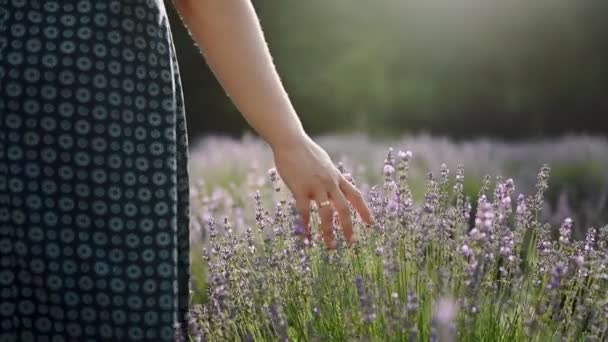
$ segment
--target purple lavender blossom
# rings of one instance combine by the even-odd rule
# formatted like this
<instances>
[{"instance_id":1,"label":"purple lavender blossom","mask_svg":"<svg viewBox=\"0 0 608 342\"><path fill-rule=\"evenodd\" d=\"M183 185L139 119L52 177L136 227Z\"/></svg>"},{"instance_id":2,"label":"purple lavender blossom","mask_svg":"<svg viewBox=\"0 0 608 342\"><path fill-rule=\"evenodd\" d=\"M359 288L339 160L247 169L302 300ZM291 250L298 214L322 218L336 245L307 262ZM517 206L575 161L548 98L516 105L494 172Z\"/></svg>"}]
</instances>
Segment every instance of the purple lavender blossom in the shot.
<instances>
[{"instance_id":1,"label":"purple lavender blossom","mask_svg":"<svg viewBox=\"0 0 608 342\"><path fill-rule=\"evenodd\" d=\"M270 180L274 188L275 192L280 192L281 188L280 183L280 177L276 168L272 167L274 168L269 169L268 174Z\"/></svg>"},{"instance_id":2,"label":"purple lavender blossom","mask_svg":"<svg viewBox=\"0 0 608 342\"><path fill-rule=\"evenodd\" d=\"M383 172L385 176L389 178L393 176L395 172L395 168L391 165L390 164L386 164L384 167Z\"/></svg>"},{"instance_id":3,"label":"purple lavender blossom","mask_svg":"<svg viewBox=\"0 0 608 342\"><path fill-rule=\"evenodd\" d=\"M418 299L415 292L411 291L408 293L407 300L407 312L413 314L415 314L418 310L419 305L418 303Z\"/></svg>"},{"instance_id":4,"label":"purple lavender blossom","mask_svg":"<svg viewBox=\"0 0 608 342\"><path fill-rule=\"evenodd\" d=\"M289 342L289 338L288 334L287 323L279 303L275 300L269 308L269 313L273 327L277 336L281 342Z\"/></svg>"},{"instance_id":5,"label":"purple lavender blossom","mask_svg":"<svg viewBox=\"0 0 608 342\"><path fill-rule=\"evenodd\" d=\"M566 218L563 222L559 230L560 235L559 239L561 244L569 244L572 233L573 224L573 220L570 218Z\"/></svg>"},{"instance_id":6,"label":"purple lavender blossom","mask_svg":"<svg viewBox=\"0 0 608 342\"><path fill-rule=\"evenodd\" d=\"M306 232L306 228L304 224L304 222L300 215L298 215L294 223L294 234L300 236L304 235Z\"/></svg>"},{"instance_id":7,"label":"purple lavender blossom","mask_svg":"<svg viewBox=\"0 0 608 342\"><path fill-rule=\"evenodd\" d=\"M437 340L439 340L447 342L456 340L456 337L452 329L452 325L454 322L458 309L456 302L450 298L442 297L436 302L435 311L432 321L432 325L437 335Z\"/></svg>"},{"instance_id":8,"label":"purple lavender blossom","mask_svg":"<svg viewBox=\"0 0 608 342\"><path fill-rule=\"evenodd\" d=\"M503 236L501 239L500 246L500 255L505 258L510 262L512 262L516 260L516 258L513 254L514 244L514 236L513 232L509 231L507 231Z\"/></svg>"},{"instance_id":9,"label":"purple lavender blossom","mask_svg":"<svg viewBox=\"0 0 608 342\"><path fill-rule=\"evenodd\" d=\"M413 153L409 150L405 151L399 151L398 153L398 157L403 161L408 162L413 157Z\"/></svg>"},{"instance_id":10,"label":"purple lavender blossom","mask_svg":"<svg viewBox=\"0 0 608 342\"><path fill-rule=\"evenodd\" d=\"M516 213L519 215L523 216L525 215L527 211L527 207L525 197L523 194L519 194L517 200L517 206Z\"/></svg>"},{"instance_id":11,"label":"purple lavender blossom","mask_svg":"<svg viewBox=\"0 0 608 342\"><path fill-rule=\"evenodd\" d=\"M364 286L363 280L361 276L357 276L355 279L355 283L357 291L359 298L360 307L362 312L362 321L365 323L369 323L373 322L376 318L376 314L374 306L365 289L365 284Z\"/></svg>"},{"instance_id":12,"label":"purple lavender blossom","mask_svg":"<svg viewBox=\"0 0 608 342\"><path fill-rule=\"evenodd\" d=\"M276 169L269 169L272 158L247 167L247 178L241 185L218 186L209 180L206 187L193 192L197 206L196 222L208 230L208 240L201 241L202 261L207 267L206 299L196 319L193 339L216 340L290 339L320 341L334 338L346 340L384 340L391 336L414 341L420 338L444 341L456 337L456 321L463 341L476 335L481 339L492 339L484 324L490 309L499 314L492 317L504 333L523 338L522 326L530 327L527 338L532 341L550 333L563 340L576 340L579 331L600 341L607 327L606 285L608 280L608 227L597 230L590 228L583 242L575 240L574 223L544 224L539 205L548 177L548 168L543 168L537 177L541 183L533 196L519 195L513 208L514 180L498 178L494 189L484 180L473 227L469 227L472 200L464 195L464 166L457 164L454 189L446 187L452 180L447 166L461 161L452 160L440 165L440 156L421 153L422 164L439 168L439 177L426 179L426 195L421 203L414 203L411 188L419 191L424 179L417 166L408 175L412 153L378 149L377 162L385 161L376 176L381 183L376 185L365 183L364 165L354 165L353 169L361 183L358 187L367 199L380 229L367 229L359 219L353 225L362 238L354 248L328 252L299 238L307 230L287 193L276 193L280 179ZM352 184L352 177L341 162L337 169ZM355 289L343 289L344 280L355 277ZM473 175L492 170L472 165ZM552 233L554 228L563 230L556 240ZM533 191L532 185L523 181L521 187ZM217 227L213 217L223 220L223 227ZM465 161L479 156L461 156ZM317 212L312 211L315 226Z\"/></svg>"}]
</instances>

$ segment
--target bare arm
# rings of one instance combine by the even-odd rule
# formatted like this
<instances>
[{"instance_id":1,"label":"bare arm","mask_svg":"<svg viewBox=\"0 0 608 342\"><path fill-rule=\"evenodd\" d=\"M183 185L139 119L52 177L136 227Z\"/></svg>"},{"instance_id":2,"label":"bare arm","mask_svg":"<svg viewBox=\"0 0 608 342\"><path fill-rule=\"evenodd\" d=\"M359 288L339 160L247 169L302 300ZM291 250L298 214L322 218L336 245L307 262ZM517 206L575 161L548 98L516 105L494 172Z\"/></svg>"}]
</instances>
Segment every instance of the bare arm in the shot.
<instances>
[{"instance_id":1,"label":"bare arm","mask_svg":"<svg viewBox=\"0 0 608 342\"><path fill-rule=\"evenodd\" d=\"M299 143L303 140L304 132L300 121L292 105L275 69L256 14L250 1L244 0L175 0L175 5L214 73L227 93L248 122L271 146Z\"/></svg>"},{"instance_id":2,"label":"bare arm","mask_svg":"<svg viewBox=\"0 0 608 342\"><path fill-rule=\"evenodd\" d=\"M310 199L320 204L329 200L333 206L325 206L319 209L322 223L323 237L328 247L335 246L333 234L333 208L337 211L347 241L353 242L353 229L348 202L352 203L366 223L373 222L370 212L360 193L337 169L326 152L306 134L275 69L256 14L250 0L174 0L175 6L218 80L247 121L269 144L273 150L275 163L283 180L293 194L310 238Z\"/></svg>"}]
</instances>

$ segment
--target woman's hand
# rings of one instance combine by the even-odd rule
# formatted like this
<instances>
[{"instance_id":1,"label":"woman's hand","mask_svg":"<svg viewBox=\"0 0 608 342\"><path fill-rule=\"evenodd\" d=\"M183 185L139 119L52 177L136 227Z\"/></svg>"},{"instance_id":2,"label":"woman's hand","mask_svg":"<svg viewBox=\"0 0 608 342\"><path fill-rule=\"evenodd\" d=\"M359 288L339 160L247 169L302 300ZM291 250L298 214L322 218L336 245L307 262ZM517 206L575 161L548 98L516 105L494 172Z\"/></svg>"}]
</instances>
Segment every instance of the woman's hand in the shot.
<instances>
[{"instance_id":1,"label":"woman's hand","mask_svg":"<svg viewBox=\"0 0 608 342\"><path fill-rule=\"evenodd\" d=\"M327 153L306 134L289 143L279 144L272 146L275 164L281 177L294 196L297 208L304 222L307 238L311 237L310 216L310 200L314 200L318 205L329 200L332 205L319 207L323 238L328 248L335 249L335 242L333 234L333 214L335 210L338 214L345 238L350 245L354 242L353 231L353 225L350 214L349 201L364 221L369 224L374 222L370 211L362 197L360 191L347 180L335 166Z\"/></svg>"},{"instance_id":2,"label":"woman's hand","mask_svg":"<svg viewBox=\"0 0 608 342\"><path fill-rule=\"evenodd\" d=\"M344 234L349 243L353 243L353 230L348 201L352 204L366 223L373 223L371 214L358 190L342 176L325 151L310 139L304 130L277 73L252 3L248 0L175 0L174 4L219 82L247 121L263 139L271 145L278 172L295 197L298 209L304 221L308 237L310 237L310 199L319 204L329 200L339 215ZM333 234L333 213L332 206L319 207L325 243L332 249L335 245Z\"/></svg>"}]
</instances>

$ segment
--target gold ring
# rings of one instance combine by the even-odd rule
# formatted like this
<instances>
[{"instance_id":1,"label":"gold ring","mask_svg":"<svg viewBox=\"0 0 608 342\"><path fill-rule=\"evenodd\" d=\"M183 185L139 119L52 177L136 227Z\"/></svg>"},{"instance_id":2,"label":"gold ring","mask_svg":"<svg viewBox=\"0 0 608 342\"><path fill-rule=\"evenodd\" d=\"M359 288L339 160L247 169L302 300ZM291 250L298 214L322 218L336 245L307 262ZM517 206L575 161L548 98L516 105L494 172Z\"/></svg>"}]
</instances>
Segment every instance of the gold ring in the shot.
<instances>
[{"instance_id":1,"label":"gold ring","mask_svg":"<svg viewBox=\"0 0 608 342\"><path fill-rule=\"evenodd\" d=\"M328 206L331 204L329 200L322 202L319 204L319 208L323 207Z\"/></svg>"}]
</instances>

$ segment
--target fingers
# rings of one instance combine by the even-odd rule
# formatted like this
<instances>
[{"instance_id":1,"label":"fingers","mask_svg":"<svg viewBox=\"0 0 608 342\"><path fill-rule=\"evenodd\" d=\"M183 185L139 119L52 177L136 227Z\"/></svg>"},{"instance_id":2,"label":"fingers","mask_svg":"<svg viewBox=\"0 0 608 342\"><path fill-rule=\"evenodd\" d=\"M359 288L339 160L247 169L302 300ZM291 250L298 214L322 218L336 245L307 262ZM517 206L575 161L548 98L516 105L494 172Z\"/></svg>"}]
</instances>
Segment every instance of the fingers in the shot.
<instances>
[{"instance_id":1,"label":"fingers","mask_svg":"<svg viewBox=\"0 0 608 342\"><path fill-rule=\"evenodd\" d=\"M354 236L353 225L350 209L351 203L366 224L373 224L374 220L371 211L368 207L359 190L342 175L338 182L334 183L329 180L321 180L316 187L315 191L311 193L312 199L316 202L321 222L322 235L325 243L329 249L334 249L336 244L334 238L333 226L334 210L337 211L339 219L344 235L346 241L351 245L355 242ZM306 236L310 239L311 235L309 223L310 217L309 198L296 198L296 205L304 221L306 232ZM320 204L330 200L331 205L320 206Z\"/></svg>"},{"instance_id":2,"label":"fingers","mask_svg":"<svg viewBox=\"0 0 608 342\"><path fill-rule=\"evenodd\" d=\"M357 188L342 176L340 180L339 185L340 189L348 200L359 214L363 221L368 224L373 224L374 220L370 209L369 209L360 192Z\"/></svg>"},{"instance_id":3,"label":"fingers","mask_svg":"<svg viewBox=\"0 0 608 342\"><path fill-rule=\"evenodd\" d=\"M310 199L304 196L296 197L296 207L303 221L304 229L304 236L309 240L311 239L310 214Z\"/></svg>"},{"instance_id":4,"label":"fingers","mask_svg":"<svg viewBox=\"0 0 608 342\"><path fill-rule=\"evenodd\" d=\"M337 185L330 192L330 196L334 207L339 216L340 222L345 238L349 245L352 245L354 241L353 236L353 223L351 218L350 207L348 202L344 195Z\"/></svg>"},{"instance_id":5,"label":"fingers","mask_svg":"<svg viewBox=\"0 0 608 342\"><path fill-rule=\"evenodd\" d=\"M320 204L324 202L329 200L326 190L323 188L319 188L316 192L315 196L315 200L319 209L319 216L321 220L322 234L325 243L329 249L335 249L335 244L333 230L333 210L332 205L325 206L321 207Z\"/></svg>"}]
</instances>

